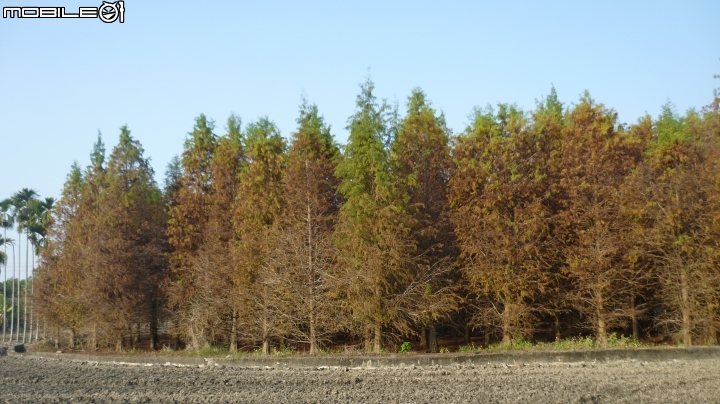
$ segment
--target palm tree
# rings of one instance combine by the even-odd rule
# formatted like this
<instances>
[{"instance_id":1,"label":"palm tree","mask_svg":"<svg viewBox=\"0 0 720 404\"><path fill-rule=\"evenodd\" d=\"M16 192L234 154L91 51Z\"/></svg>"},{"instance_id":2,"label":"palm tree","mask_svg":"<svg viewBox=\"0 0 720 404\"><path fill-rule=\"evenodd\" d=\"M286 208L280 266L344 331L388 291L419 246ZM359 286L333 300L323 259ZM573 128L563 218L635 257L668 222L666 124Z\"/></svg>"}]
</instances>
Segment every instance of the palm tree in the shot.
<instances>
[{"instance_id":1,"label":"palm tree","mask_svg":"<svg viewBox=\"0 0 720 404\"><path fill-rule=\"evenodd\" d=\"M7 341L6 340L7 322L6 313L8 312L7 305L7 246L9 245L14 246L14 240L9 238L0 237L0 244L4 249L4 251L0 251L0 264L4 264L5 270L3 273L4 278L3 285L3 294L2 313L3 335L3 342ZM6 229L4 228L4 229L6 233Z\"/></svg>"},{"instance_id":2,"label":"palm tree","mask_svg":"<svg viewBox=\"0 0 720 404\"><path fill-rule=\"evenodd\" d=\"M32 264L32 281L30 293L34 296L35 264L35 257L38 256L41 249L46 246L46 228L50 215L55 203L55 199L51 197L46 197L44 201L34 199L28 202L30 213L30 218L27 229L29 233L29 242L34 246L34 252ZM31 330L28 342L32 342L33 309L31 306L30 313L30 322ZM36 325L36 341L39 337L39 320Z\"/></svg>"},{"instance_id":3,"label":"palm tree","mask_svg":"<svg viewBox=\"0 0 720 404\"><path fill-rule=\"evenodd\" d=\"M3 288L3 342L6 341L7 321L5 314L8 312L7 307L7 298L6 300L7 292L7 245L9 244L13 246L13 273L15 268L14 263L14 242L7 238L7 230L13 228L15 220L15 216L11 210L12 202L10 198L0 201L0 225L3 229L3 242L5 261L5 266ZM12 339L12 324L13 312L11 312L11 325L10 330ZM13 288L14 286L14 280L13 282Z\"/></svg>"},{"instance_id":4,"label":"palm tree","mask_svg":"<svg viewBox=\"0 0 720 404\"><path fill-rule=\"evenodd\" d=\"M23 328L23 344L26 339L27 317L27 281L29 273L29 231L28 231L32 216L29 204L38 194L35 190L24 188L12 195L12 203L17 215L18 225L18 233L20 238L22 232L25 231L26 237L26 267L25 280L26 278L25 291L24 319ZM18 311L18 327L20 322L19 318L20 314ZM19 327L17 334L19 340ZM21 251L20 244L18 250ZM18 288L19 286L19 279L18 281Z\"/></svg>"}]
</instances>

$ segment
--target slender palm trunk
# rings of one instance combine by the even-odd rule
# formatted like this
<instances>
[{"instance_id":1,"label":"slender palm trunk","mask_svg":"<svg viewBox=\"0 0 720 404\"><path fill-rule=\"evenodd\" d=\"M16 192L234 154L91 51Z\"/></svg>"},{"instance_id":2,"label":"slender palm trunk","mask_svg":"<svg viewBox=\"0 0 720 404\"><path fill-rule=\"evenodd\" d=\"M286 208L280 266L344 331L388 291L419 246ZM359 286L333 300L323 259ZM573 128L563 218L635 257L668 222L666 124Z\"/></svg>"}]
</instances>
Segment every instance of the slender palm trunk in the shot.
<instances>
[{"instance_id":1,"label":"slender palm trunk","mask_svg":"<svg viewBox=\"0 0 720 404\"><path fill-rule=\"evenodd\" d=\"M26 280L24 297L25 295L24 304L23 327L23 343L26 343L26 338L28 321L27 302L28 293L29 269L29 241L28 232L26 231L26 273L25 280Z\"/></svg>"},{"instance_id":2,"label":"slender palm trunk","mask_svg":"<svg viewBox=\"0 0 720 404\"><path fill-rule=\"evenodd\" d=\"M33 308L31 305L30 312L30 318L29 322L30 326L29 341L31 344L33 340ZM35 260L35 255L33 250L32 265L31 265L33 276L33 280L31 284L31 297L35 298L34 297L34 282Z\"/></svg>"},{"instance_id":3,"label":"slender palm trunk","mask_svg":"<svg viewBox=\"0 0 720 404\"><path fill-rule=\"evenodd\" d=\"M16 274L15 272L16 268L15 261L16 255L14 245L13 247L13 278L11 279L12 287L12 296L10 304L11 308L10 317L11 317L10 336L10 341L14 340L13 339L13 333L15 329L16 325L14 320L16 311L14 305L14 301L16 296L15 287ZM18 239L18 248L20 242Z\"/></svg>"},{"instance_id":4,"label":"slender palm trunk","mask_svg":"<svg viewBox=\"0 0 720 404\"><path fill-rule=\"evenodd\" d=\"M4 244L5 262L3 274L4 275L3 288L3 333L3 342L7 341L6 340L7 322L6 314L7 316L7 297L6 299L7 292L6 288L7 278L7 263L8 259L7 250L7 231L4 227Z\"/></svg>"}]
</instances>

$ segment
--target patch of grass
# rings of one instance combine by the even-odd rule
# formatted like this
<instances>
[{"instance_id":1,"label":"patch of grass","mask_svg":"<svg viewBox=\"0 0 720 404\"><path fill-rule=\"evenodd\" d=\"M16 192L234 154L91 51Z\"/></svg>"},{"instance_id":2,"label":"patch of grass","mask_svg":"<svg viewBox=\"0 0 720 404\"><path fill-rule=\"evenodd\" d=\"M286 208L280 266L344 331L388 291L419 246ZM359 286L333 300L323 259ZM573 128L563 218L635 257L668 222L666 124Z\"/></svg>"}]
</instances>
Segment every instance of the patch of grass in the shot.
<instances>
[{"instance_id":1,"label":"patch of grass","mask_svg":"<svg viewBox=\"0 0 720 404\"><path fill-rule=\"evenodd\" d=\"M482 350L482 347L475 345L473 341L468 345L463 345L459 346L458 351L459 352L473 352Z\"/></svg>"},{"instance_id":2,"label":"patch of grass","mask_svg":"<svg viewBox=\"0 0 720 404\"><path fill-rule=\"evenodd\" d=\"M285 356L294 354L295 352L294 350L290 348L283 344L279 348L273 347L272 352L273 355L280 356Z\"/></svg>"},{"instance_id":3,"label":"patch of grass","mask_svg":"<svg viewBox=\"0 0 720 404\"><path fill-rule=\"evenodd\" d=\"M507 343L491 344L488 348L489 351L527 350L563 350L586 349L598 349L603 347L597 340L589 336L584 337L572 337L558 341L533 343L524 339L514 339ZM620 336L618 337L616 333L611 333L607 339L608 341L607 348L631 348L650 347L654 345L642 343L630 337Z\"/></svg>"}]
</instances>

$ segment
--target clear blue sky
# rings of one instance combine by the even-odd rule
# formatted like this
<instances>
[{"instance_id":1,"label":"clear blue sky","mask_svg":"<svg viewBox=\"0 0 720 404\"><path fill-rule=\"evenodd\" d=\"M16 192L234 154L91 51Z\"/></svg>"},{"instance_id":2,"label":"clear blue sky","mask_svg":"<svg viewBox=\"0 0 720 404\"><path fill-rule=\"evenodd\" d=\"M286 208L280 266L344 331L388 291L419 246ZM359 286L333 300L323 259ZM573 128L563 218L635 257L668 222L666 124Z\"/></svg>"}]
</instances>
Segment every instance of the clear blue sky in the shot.
<instances>
[{"instance_id":1,"label":"clear blue sky","mask_svg":"<svg viewBox=\"0 0 720 404\"><path fill-rule=\"evenodd\" d=\"M555 85L562 102L573 103L586 88L597 101L618 111L621 121L631 123L647 112L655 116L668 98L682 111L708 104L720 82L712 77L720 72L720 3L716 1L593 1L473 2L371 1L281 2L143 1L125 0L125 23L104 24L97 20L0 19L0 199L24 187L34 188L43 196L58 196L73 160L85 166L98 130L102 131L109 154L124 123L142 143L161 183L167 162L182 151L183 141L200 112L215 120L220 134L231 111L240 115L244 124L266 115L276 122L285 137L293 133L302 91L320 108L339 142L347 140L346 119L353 113L358 87L370 70L379 97L403 103L413 87L421 86L438 109L443 110L454 133L462 132L473 107L510 101L529 109ZM102 1L41 0L31 1L0 0L1 5L66 6L69 11L80 6L98 6Z\"/></svg>"}]
</instances>

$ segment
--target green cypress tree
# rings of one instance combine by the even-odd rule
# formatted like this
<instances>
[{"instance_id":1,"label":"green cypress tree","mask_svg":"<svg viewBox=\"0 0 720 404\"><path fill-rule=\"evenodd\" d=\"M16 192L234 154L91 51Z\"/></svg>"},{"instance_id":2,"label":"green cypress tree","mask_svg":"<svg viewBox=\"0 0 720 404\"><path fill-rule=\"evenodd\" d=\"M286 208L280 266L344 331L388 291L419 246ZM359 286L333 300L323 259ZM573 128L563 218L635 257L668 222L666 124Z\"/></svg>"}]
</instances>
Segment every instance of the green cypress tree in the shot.
<instances>
[{"instance_id":1,"label":"green cypress tree","mask_svg":"<svg viewBox=\"0 0 720 404\"><path fill-rule=\"evenodd\" d=\"M395 133L387 103L378 104L373 93L374 84L368 79L357 98L357 111L349 120L349 142L335 173L342 180L338 189L345 199L340 213L336 236L342 259L341 265L346 282L345 291L348 311L359 325L365 338L367 348L380 353L384 327L392 326L404 333L410 333L398 295L412 279L412 257L416 248L409 236L413 218L407 213L408 197L404 186L391 168L388 149L384 146L391 143Z\"/></svg>"}]
</instances>

